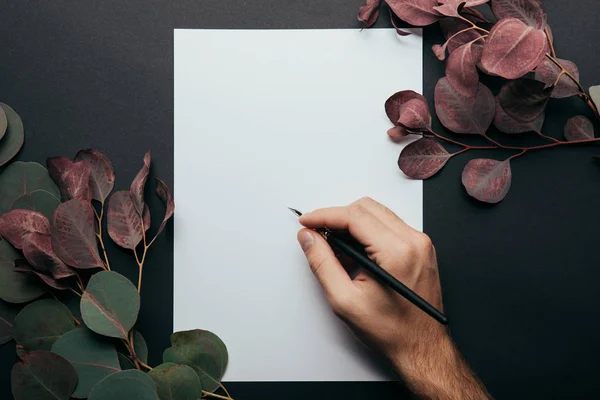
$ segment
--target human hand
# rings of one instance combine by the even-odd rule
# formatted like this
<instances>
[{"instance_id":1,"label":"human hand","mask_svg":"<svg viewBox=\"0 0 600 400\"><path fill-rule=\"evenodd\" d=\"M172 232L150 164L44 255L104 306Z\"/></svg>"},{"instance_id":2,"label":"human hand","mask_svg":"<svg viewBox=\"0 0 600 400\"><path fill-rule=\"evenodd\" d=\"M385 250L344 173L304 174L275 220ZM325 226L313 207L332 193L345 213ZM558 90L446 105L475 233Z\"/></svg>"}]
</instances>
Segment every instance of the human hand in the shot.
<instances>
[{"instance_id":1,"label":"human hand","mask_svg":"<svg viewBox=\"0 0 600 400\"><path fill-rule=\"evenodd\" d=\"M435 398L456 398L457 393L449 393L445 367L470 371L452 342L445 327L392 290L378 282L363 270L352 280L338 260L325 239L312 229L324 227L334 230L346 230L364 246L370 258L435 307L443 311L442 297L435 250L428 236L410 227L386 207L369 198L364 198L348 206L320 209L304 215L300 218L300 223L309 229L302 229L298 234L298 239L314 273L320 283L335 314L340 318L366 343L386 356L394 367L407 381L414 390L429 397L428 391L433 390ZM461 397L477 399L486 397ZM464 381L455 384L464 386ZM473 375L473 383L478 383Z\"/></svg>"}]
</instances>

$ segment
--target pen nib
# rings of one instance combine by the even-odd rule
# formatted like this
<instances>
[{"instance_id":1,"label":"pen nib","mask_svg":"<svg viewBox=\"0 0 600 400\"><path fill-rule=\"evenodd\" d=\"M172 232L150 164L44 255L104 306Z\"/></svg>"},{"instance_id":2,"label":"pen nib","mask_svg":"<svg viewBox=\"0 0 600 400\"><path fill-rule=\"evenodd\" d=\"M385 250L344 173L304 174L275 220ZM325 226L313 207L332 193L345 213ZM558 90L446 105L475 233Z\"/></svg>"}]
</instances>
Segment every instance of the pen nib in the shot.
<instances>
[{"instance_id":1,"label":"pen nib","mask_svg":"<svg viewBox=\"0 0 600 400\"><path fill-rule=\"evenodd\" d=\"M302 213L299 211L293 208L288 207L288 209L292 212L298 217L302 216Z\"/></svg>"}]
</instances>

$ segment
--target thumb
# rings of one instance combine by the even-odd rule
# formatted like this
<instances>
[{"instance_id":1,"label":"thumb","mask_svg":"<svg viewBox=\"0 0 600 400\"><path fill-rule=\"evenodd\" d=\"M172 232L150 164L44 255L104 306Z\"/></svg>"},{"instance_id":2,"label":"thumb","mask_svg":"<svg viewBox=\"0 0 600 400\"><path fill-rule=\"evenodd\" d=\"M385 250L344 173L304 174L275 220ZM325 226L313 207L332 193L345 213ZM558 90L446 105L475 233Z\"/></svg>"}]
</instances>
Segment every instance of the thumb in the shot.
<instances>
[{"instance_id":1,"label":"thumb","mask_svg":"<svg viewBox=\"0 0 600 400\"><path fill-rule=\"evenodd\" d=\"M329 301L332 305L339 304L341 299L347 298L349 293L354 286L349 276L334 254L331 248L325 239L317 233L308 229L303 229L298 232L298 240L308 260L312 271L323 288L326 295Z\"/></svg>"}]
</instances>

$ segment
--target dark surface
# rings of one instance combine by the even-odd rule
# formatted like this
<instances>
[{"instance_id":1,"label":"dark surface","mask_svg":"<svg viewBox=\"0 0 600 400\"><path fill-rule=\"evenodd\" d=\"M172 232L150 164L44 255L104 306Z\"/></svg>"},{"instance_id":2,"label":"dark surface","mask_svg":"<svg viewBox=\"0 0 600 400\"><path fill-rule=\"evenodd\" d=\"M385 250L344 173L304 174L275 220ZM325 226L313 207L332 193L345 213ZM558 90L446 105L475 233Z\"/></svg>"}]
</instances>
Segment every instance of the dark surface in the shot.
<instances>
[{"instance_id":1,"label":"dark surface","mask_svg":"<svg viewBox=\"0 0 600 400\"><path fill-rule=\"evenodd\" d=\"M600 166L589 159L600 150L594 146L536 152L513 161L513 186L505 202L491 207L476 203L466 195L460 183L460 172L471 154L462 154L425 185L425 231L433 238L439 256L446 311L454 338L470 363L497 399L580 399L598 397L597 356L600 352L598 313L600 277L600 255L596 247L597 226L600 221ZM355 18L361 0L311 0L131 1L3 0L0 21L0 100L13 106L23 118L27 133L26 144L18 159L43 162L48 155L74 155L78 149L92 147L107 153L117 167L117 188L127 188L140 166L145 150L153 150L153 174L173 184L173 28L347 28L359 26ZM569 1L545 0L559 56L577 62L585 88L599 82L600 52L595 51L598 32L596 20L600 7L595 0ZM170 227L151 252L145 271L140 327L150 345L150 363L158 363L172 330L172 231ZM372 399L405 399L406 395L396 384L288 383L229 383L230 392L238 399ZM577 99L553 101L544 132L559 137L567 117L586 110ZM436 28L425 30L425 94L430 99L444 66L428 50L440 38ZM9 376L14 357L14 344L0 349L0 399L9 397ZM110 245L108 250L116 269L134 278L136 267L130 255ZM163 211L159 200L149 195L156 222ZM390 94L403 88L394 86L390 76Z\"/></svg>"}]
</instances>

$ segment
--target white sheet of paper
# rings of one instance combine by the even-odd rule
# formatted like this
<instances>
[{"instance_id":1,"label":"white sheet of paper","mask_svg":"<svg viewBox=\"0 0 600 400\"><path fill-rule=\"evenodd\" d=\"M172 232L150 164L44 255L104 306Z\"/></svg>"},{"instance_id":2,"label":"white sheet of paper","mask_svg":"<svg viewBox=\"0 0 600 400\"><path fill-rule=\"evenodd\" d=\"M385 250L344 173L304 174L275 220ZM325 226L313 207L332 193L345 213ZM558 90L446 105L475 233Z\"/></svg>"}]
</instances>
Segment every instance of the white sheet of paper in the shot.
<instances>
[{"instance_id":1,"label":"white sheet of paper","mask_svg":"<svg viewBox=\"0 0 600 400\"><path fill-rule=\"evenodd\" d=\"M174 330L203 329L215 332L228 346L230 359L225 381L375 381L392 379L381 364L372 361L370 354L332 313L295 238L300 226L286 206L306 211L325 206L344 205L368 195L387 205L413 227L422 230L422 182L407 179L396 166L402 145L392 143L385 134L391 125L384 112L383 103L395 91L409 89L422 91L422 41L420 28L409 37L398 37L392 28L363 30L175 30L175 196L176 200L175 249Z\"/></svg>"}]
</instances>

